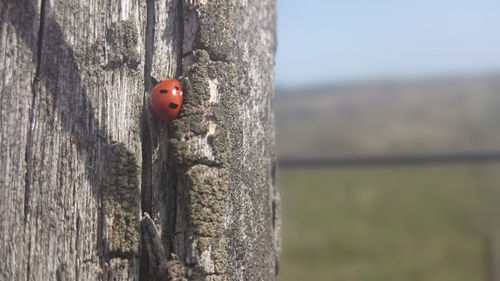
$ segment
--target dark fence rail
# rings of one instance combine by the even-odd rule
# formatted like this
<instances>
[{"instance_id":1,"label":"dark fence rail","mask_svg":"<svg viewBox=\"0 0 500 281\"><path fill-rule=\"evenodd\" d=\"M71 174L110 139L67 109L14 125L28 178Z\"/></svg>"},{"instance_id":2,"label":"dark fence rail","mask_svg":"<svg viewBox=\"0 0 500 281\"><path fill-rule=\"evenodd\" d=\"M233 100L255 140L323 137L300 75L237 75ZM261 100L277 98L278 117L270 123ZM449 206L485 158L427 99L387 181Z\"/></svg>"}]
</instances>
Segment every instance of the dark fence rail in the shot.
<instances>
[{"instance_id":1,"label":"dark fence rail","mask_svg":"<svg viewBox=\"0 0 500 281\"><path fill-rule=\"evenodd\" d=\"M323 157L282 157L277 160L280 167L310 167L333 166L360 166L393 165L422 165L429 164L452 163L475 163L500 161L500 151L477 151L475 152L445 153L423 154L408 154L386 155L362 156Z\"/></svg>"}]
</instances>

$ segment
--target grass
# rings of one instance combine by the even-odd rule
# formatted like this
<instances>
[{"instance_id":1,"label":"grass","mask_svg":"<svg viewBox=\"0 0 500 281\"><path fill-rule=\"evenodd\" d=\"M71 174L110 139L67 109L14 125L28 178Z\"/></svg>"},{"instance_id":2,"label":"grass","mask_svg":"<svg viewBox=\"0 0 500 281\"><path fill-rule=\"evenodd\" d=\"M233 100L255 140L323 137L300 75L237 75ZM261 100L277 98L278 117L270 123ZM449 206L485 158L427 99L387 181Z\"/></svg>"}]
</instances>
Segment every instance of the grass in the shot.
<instances>
[{"instance_id":1,"label":"grass","mask_svg":"<svg viewBox=\"0 0 500 281\"><path fill-rule=\"evenodd\" d=\"M280 170L279 183L282 195L283 221L283 248L280 271L280 281L309 280L324 280L389 281L416 280L437 281L484 280L484 245L481 237L489 225L486 217L498 217L495 208L495 188L500 182L500 165L471 166L473 165L454 165L387 167L372 168L366 167Z\"/></svg>"}]
</instances>

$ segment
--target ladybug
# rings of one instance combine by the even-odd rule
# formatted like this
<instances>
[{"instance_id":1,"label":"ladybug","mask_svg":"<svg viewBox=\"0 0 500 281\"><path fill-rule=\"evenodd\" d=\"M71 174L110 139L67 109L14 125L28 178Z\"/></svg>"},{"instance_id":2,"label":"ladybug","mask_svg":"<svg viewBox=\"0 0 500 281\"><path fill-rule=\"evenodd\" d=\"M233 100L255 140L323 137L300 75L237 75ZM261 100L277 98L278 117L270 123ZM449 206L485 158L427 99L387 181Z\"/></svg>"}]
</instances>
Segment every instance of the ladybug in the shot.
<instances>
[{"instance_id":1,"label":"ladybug","mask_svg":"<svg viewBox=\"0 0 500 281\"><path fill-rule=\"evenodd\" d=\"M156 118L163 122L171 122L176 118L180 111L180 107L182 106L183 98L183 90L181 85L179 81L175 79L168 79L164 80L155 86L152 91L151 101L151 105L153 113L155 114Z\"/></svg>"}]
</instances>

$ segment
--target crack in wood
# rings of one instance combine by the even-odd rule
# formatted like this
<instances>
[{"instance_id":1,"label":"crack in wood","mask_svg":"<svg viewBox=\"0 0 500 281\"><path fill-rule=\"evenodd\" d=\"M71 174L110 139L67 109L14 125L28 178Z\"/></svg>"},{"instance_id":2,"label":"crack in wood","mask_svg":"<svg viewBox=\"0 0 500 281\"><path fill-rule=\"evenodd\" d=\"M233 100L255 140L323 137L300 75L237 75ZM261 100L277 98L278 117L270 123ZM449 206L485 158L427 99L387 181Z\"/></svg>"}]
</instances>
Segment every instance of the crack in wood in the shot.
<instances>
[{"instance_id":1,"label":"crack in wood","mask_svg":"<svg viewBox=\"0 0 500 281\"><path fill-rule=\"evenodd\" d=\"M174 247L174 234L176 230L178 193L176 166L172 155L171 146L167 144L172 132L171 126L160 123L154 119L150 112L149 95L155 84L168 76L180 76L182 71L183 17L183 0L173 0L160 3L153 0L146 0L145 66L144 71L145 90L143 102L142 123L141 134L143 158L141 202L142 200L142 212L150 214L158 223L160 238L165 253L165 257L169 257ZM151 272L151 263L156 263L149 257L151 249L147 249L147 234L144 228L141 229L142 243L140 267L140 280L150 280L154 277ZM159 56L164 56L166 50L173 50L173 53L166 53L171 57L171 61L165 61ZM165 32L172 32L173 41L164 41ZM176 66L169 70L168 63ZM167 15L165 15L163 8L167 8ZM159 65L162 60L167 65ZM164 16L167 16L167 21L163 22Z\"/></svg>"},{"instance_id":2,"label":"crack in wood","mask_svg":"<svg viewBox=\"0 0 500 281\"><path fill-rule=\"evenodd\" d=\"M154 43L155 15L155 5L154 0L146 0L146 22L145 45L144 80L144 89L143 108L141 116L141 132L142 158L141 205L141 213L152 213L153 180L152 165L153 162L152 125L151 115L149 111L149 94L156 83L156 79L151 76ZM139 280L150 281L150 269L152 261L146 255L151 253L147 248L145 228L141 227L140 236L141 234L141 253L139 259Z\"/></svg>"},{"instance_id":3,"label":"crack in wood","mask_svg":"<svg viewBox=\"0 0 500 281\"><path fill-rule=\"evenodd\" d=\"M76 232L75 249L77 253L78 253L81 247L80 233L81 231L81 219L80 215L77 216L76 225ZM80 271L80 265L78 261L78 255L75 255L75 260L74 265L75 269L75 281L81 280L79 279Z\"/></svg>"},{"instance_id":4,"label":"crack in wood","mask_svg":"<svg viewBox=\"0 0 500 281\"><path fill-rule=\"evenodd\" d=\"M33 137L35 121L34 117L36 113L36 108L37 86L39 82L39 75L41 67L42 59L43 43L45 28L46 8L47 4L46 0L41 0L39 20L39 27L37 45L36 71L34 79L32 83L32 98L31 107L29 113L29 128L27 133L27 137L25 155L26 168L24 196L24 237L28 239L28 249L26 267L26 280L30 280L31 270L30 260L32 252L31 251L31 234L26 234L30 211L31 190L33 167L33 161L32 157L33 153L32 149L33 145Z\"/></svg>"},{"instance_id":5,"label":"crack in wood","mask_svg":"<svg viewBox=\"0 0 500 281\"><path fill-rule=\"evenodd\" d=\"M40 14L39 27L38 37L37 50L37 59L36 74L36 78L38 78L40 73L42 61L43 44L45 32L46 11L47 5L48 5L47 0L41 0Z\"/></svg>"},{"instance_id":6,"label":"crack in wood","mask_svg":"<svg viewBox=\"0 0 500 281\"><path fill-rule=\"evenodd\" d=\"M144 79L145 93L148 94L150 93L154 85L154 82L151 76L152 68L154 38L155 30L154 32L155 22L155 17L156 13L154 0L146 0L146 23L145 46L145 56L144 75Z\"/></svg>"},{"instance_id":7,"label":"crack in wood","mask_svg":"<svg viewBox=\"0 0 500 281\"><path fill-rule=\"evenodd\" d=\"M183 16L184 12L184 0L177 0L177 16L178 14L177 21L178 29L177 31L179 35L178 46L177 67L177 76L181 76L183 71L182 66L183 52L184 30L184 20Z\"/></svg>"}]
</instances>

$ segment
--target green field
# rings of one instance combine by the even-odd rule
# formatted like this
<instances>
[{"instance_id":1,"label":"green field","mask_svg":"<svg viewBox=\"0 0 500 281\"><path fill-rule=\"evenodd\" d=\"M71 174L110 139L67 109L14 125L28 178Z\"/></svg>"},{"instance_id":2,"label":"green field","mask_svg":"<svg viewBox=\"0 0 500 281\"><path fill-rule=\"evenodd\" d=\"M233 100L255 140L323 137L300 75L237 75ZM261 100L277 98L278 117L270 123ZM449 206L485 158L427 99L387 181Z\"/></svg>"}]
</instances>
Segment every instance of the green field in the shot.
<instances>
[{"instance_id":1,"label":"green field","mask_svg":"<svg viewBox=\"0 0 500 281\"><path fill-rule=\"evenodd\" d=\"M500 184L500 165L464 165L451 165L388 167L357 167L310 169L280 169L278 178L282 196L283 226L283 247L280 270L280 281L311 280L402 281L406 280L447 281L463 281L485 280L485 233L491 233L494 221L498 221L497 199L500 192L496 191Z\"/></svg>"}]
</instances>

